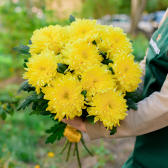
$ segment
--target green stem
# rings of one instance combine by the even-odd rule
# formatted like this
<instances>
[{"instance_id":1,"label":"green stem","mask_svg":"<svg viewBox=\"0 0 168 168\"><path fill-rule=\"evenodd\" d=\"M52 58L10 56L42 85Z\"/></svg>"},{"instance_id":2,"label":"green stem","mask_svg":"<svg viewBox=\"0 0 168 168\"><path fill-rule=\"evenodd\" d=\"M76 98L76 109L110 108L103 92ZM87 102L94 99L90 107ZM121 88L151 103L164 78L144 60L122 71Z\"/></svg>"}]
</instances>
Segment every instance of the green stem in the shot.
<instances>
[{"instance_id":1,"label":"green stem","mask_svg":"<svg viewBox=\"0 0 168 168\"><path fill-rule=\"evenodd\" d=\"M81 137L81 141L83 145L87 151L92 157L93 155L92 154L86 146L84 141Z\"/></svg>"},{"instance_id":2,"label":"green stem","mask_svg":"<svg viewBox=\"0 0 168 168\"><path fill-rule=\"evenodd\" d=\"M75 152L76 148L74 146L73 156L75 156Z\"/></svg>"},{"instance_id":3,"label":"green stem","mask_svg":"<svg viewBox=\"0 0 168 168\"><path fill-rule=\"evenodd\" d=\"M84 135L80 132L82 131L78 131L81 133L81 141L83 145L87 151L92 157L93 155L86 146L85 143L83 136Z\"/></svg>"},{"instance_id":4,"label":"green stem","mask_svg":"<svg viewBox=\"0 0 168 168\"><path fill-rule=\"evenodd\" d=\"M67 140L61 152L59 153L62 154L63 153L67 146L69 142L69 140Z\"/></svg>"},{"instance_id":5,"label":"green stem","mask_svg":"<svg viewBox=\"0 0 168 168\"><path fill-rule=\"evenodd\" d=\"M77 158L79 166L81 168L81 165L79 156L78 147L77 143L75 143L75 147L77 154Z\"/></svg>"},{"instance_id":6,"label":"green stem","mask_svg":"<svg viewBox=\"0 0 168 168\"><path fill-rule=\"evenodd\" d=\"M68 161L70 152L71 147L72 143L73 142L70 142L68 150L67 158L66 159L66 163Z\"/></svg>"}]
</instances>

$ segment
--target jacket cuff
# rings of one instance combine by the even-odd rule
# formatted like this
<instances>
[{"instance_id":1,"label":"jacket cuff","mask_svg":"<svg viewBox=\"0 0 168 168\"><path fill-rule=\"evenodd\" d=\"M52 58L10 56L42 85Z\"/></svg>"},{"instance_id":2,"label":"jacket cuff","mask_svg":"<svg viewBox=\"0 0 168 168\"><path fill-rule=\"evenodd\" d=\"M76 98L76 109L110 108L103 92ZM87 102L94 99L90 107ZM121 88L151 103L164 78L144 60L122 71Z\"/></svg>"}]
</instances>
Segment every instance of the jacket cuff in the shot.
<instances>
[{"instance_id":1,"label":"jacket cuff","mask_svg":"<svg viewBox=\"0 0 168 168\"><path fill-rule=\"evenodd\" d=\"M85 121L86 133L88 134L89 138L91 141L93 140L107 137L108 132L104 126L101 121L97 121L94 126L93 124L92 124L88 122L87 118Z\"/></svg>"}]
</instances>

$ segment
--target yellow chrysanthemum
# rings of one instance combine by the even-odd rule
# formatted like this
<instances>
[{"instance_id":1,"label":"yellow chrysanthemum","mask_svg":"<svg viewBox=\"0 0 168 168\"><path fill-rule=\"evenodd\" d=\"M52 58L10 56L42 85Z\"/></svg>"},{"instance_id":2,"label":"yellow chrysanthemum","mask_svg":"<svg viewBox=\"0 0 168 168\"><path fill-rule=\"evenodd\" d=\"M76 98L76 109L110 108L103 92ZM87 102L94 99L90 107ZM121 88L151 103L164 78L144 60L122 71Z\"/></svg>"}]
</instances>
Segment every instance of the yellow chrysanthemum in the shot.
<instances>
[{"instance_id":1,"label":"yellow chrysanthemum","mask_svg":"<svg viewBox=\"0 0 168 168\"><path fill-rule=\"evenodd\" d=\"M40 165L35 165L35 167L33 168L40 168Z\"/></svg>"},{"instance_id":2,"label":"yellow chrysanthemum","mask_svg":"<svg viewBox=\"0 0 168 168\"><path fill-rule=\"evenodd\" d=\"M52 152L48 152L48 157L52 158L53 156L54 158L54 153Z\"/></svg>"},{"instance_id":3,"label":"yellow chrysanthemum","mask_svg":"<svg viewBox=\"0 0 168 168\"><path fill-rule=\"evenodd\" d=\"M97 24L96 26L99 32L99 36L98 37L95 41L96 41L97 45L101 43L102 42L102 38L103 40L105 35L106 37L106 33L109 28L110 27L109 26L105 25ZM110 26L111 28L112 28L114 27Z\"/></svg>"},{"instance_id":4,"label":"yellow chrysanthemum","mask_svg":"<svg viewBox=\"0 0 168 168\"><path fill-rule=\"evenodd\" d=\"M96 64L100 64L100 63L103 59L103 58L100 54L99 56L98 50L96 46L90 43L86 43L88 42L85 40L79 39L72 44L68 44L62 52L63 57L66 64L69 64L69 69L72 70L76 70L76 72L80 72L79 73L84 71L90 67L94 66Z\"/></svg>"},{"instance_id":5,"label":"yellow chrysanthemum","mask_svg":"<svg viewBox=\"0 0 168 168\"><path fill-rule=\"evenodd\" d=\"M142 69L141 69L139 64L134 62L134 56L130 54L130 55L125 54L127 53L121 53L123 54L119 55L113 59L114 63L115 64L110 64L112 67L114 71L116 78L118 82L119 88L120 89L124 92L126 91L128 92L132 92L136 90L138 86L138 85L141 81L140 76L141 78L142 73Z\"/></svg>"},{"instance_id":6,"label":"yellow chrysanthemum","mask_svg":"<svg viewBox=\"0 0 168 168\"><path fill-rule=\"evenodd\" d=\"M84 20L79 19L75 19L75 21L71 23L70 27L69 28L70 43L71 41L72 43L78 39L87 39L87 41L91 43L93 41L98 37L98 30L96 26L96 22L97 22L96 20L92 20L82 19Z\"/></svg>"},{"instance_id":7,"label":"yellow chrysanthemum","mask_svg":"<svg viewBox=\"0 0 168 168\"><path fill-rule=\"evenodd\" d=\"M55 76L56 76L57 70L58 57L56 56L55 56L54 52L47 49L46 49L38 55L36 54L33 55L29 58L29 62L26 64L28 68L25 68L26 71L23 76L24 79L28 79L29 83L30 84L35 87L36 87L36 91L39 93L40 92L40 88L44 86L46 84L50 85L50 83Z\"/></svg>"},{"instance_id":8,"label":"yellow chrysanthemum","mask_svg":"<svg viewBox=\"0 0 168 168\"><path fill-rule=\"evenodd\" d=\"M116 125L120 125L119 121L125 119L127 108L126 101L123 97L121 90L116 92L112 90L111 91L101 94L96 94L92 99L91 106L93 107L88 107L88 111L89 115L91 115L96 116L94 120L94 122L98 121L98 120L102 121L105 127L107 127L107 129L113 129L111 128L118 126Z\"/></svg>"},{"instance_id":9,"label":"yellow chrysanthemum","mask_svg":"<svg viewBox=\"0 0 168 168\"><path fill-rule=\"evenodd\" d=\"M96 94L97 93L103 93L115 88L116 87L114 77L111 72L112 71L107 70L108 67L104 65L105 66L100 67L100 65L96 65L88 69L82 74L82 78L81 81L83 85L83 89L86 90L87 90L87 96L91 96Z\"/></svg>"},{"instance_id":10,"label":"yellow chrysanthemum","mask_svg":"<svg viewBox=\"0 0 168 168\"><path fill-rule=\"evenodd\" d=\"M44 98L48 100L49 100L48 106L47 110L48 110L52 113L56 113L56 114L55 118L59 118L59 122L60 121L66 116L67 120L68 118L72 119L76 116L81 116L82 114L82 109L85 108L84 105L84 96L81 94L82 90L82 86L77 77L72 75L71 73L67 73L67 74L62 76L62 77L56 79L53 85L49 87L48 86L44 88L42 90L45 94Z\"/></svg>"},{"instance_id":11,"label":"yellow chrysanthemum","mask_svg":"<svg viewBox=\"0 0 168 168\"><path fill-rule=\"evenodd\" d=\"M107 57L109 57L111 59L118 54L120 54L122 52L126 52L128 54L132 52L133 51L132 46L132 42L131 44L129 37L128 39L125 33L124 34L122 29L118 27L114 27L114 28L111 26L105 26L104 29L104 31L101 31L101 36L102 42L98 44L99 49L103 52L107 52Z\"/></svg>"},{"instance_id":12,"label":"yellow chrysanthemum","mask_svg":"<svg viewBox=\"0 0 168 168\"><path fill-rule=\"evenodd\" d=\"M48 48L53 51L54 51L56 55L61 52L61 50L64 46L68 39L68 33L66 28L58 25L55 26L51 25L49 27L45 27L38 30L38 29L33 32L33 37L32 35L31 40L32 44L30 46L29 44L30 50L29 52L32 54L38 54L46 48Z\"/></svg>"}]
</instances>

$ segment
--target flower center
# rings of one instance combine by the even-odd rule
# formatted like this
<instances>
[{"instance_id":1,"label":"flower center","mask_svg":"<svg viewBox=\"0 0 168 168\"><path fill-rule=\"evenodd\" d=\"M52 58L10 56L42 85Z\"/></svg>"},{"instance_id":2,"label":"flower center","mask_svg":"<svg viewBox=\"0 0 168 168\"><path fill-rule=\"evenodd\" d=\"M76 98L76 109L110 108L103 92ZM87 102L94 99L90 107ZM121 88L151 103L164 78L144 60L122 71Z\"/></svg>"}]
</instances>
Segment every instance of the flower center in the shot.
<instances>
[{"instance_id":1,"label":"flower center","mask_svg":"<svg viewBox=\"0 0 168 168\"><path fill-rule=\"evenodd\" d=\"M65 99L69 99L69 94L66 92L63 97Z\"/></svg>"},{"instance_id":2,"label":"flower center","mask_svg":"<svg viewBox=\"0 0 168 168\"><path fill-rule=\"evenodd\" d=\"M96 80L97 79L93 80L93 83L99 82Z\"/></svg>"},{"instance_id":3,"label":"flower center","mask_svg":"<svg viewBox=\"0 0 168 168\"><path fill-rule=\"evenodd\" d=\"M127 66L125 69L125 72L127 72L129 68Z\"/></svg>"},{"instance_id":4,"label":"flower center","mask_svg":"<svg viewBox=\"0 0 168 168\"><path fill-rule=\"evenodd\" d=\"M115 38L115 42L118 43L119 41L119 39L117 38Z\"/></svg>"},{"instance_id":5,"label":"flower center","mask_svg":"<svg viewBox=\"0 0 168 168\"><path fill-rule=\"evenodd\" d=\"M86 30L82 30L82 33L85 34L86 32Z\"/></svg>"},{"instance_id":6,"label":"flower center","mask_svg":"<svg viewBox=\"0 0 168 168\"><path fill-rule=\"evenodd\" d=\"M38 68L42 71L44 71L46 69L43 67Z\"/></svg>"},{"instance_id":7,"label":"flower center","mask_svg":"<svg viewBox=\"0 0 168 168\"><path fill-rule=\"evenodd\" d=\"M112 108L112 107L110 103L108 105L111 110Z\"/></svg>"},{"instance_id":8,"label":"flower center","mask_svg":"<svg viewBox=\"0 0 168 168\"><path fill-rule=\"evenodd\" d=\"M85 50L84 52L83 50L82 55L84 59L87 59L88 55Z\"/></svg>"}]
</instances>

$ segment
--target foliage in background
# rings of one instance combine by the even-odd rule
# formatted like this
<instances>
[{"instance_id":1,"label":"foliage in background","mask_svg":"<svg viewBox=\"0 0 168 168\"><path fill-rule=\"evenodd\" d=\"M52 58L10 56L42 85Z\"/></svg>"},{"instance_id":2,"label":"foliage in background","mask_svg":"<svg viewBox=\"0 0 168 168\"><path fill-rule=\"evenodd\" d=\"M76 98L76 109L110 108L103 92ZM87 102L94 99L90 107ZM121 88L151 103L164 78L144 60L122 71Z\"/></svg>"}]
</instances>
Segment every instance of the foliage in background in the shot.
<instances>
[{"instance_id":1,"label":"foliage in background","mask_svg":"<svg viewBox=\"0 0 168 168\"><path fill-rule=\"evenodd\" d=\"M16 74L19 69L23 69L22 66L23 61L20 56L19 56L13 51L13 47L15 47L21 44L27 45L29 42L29 40L32 35L34 30L37 29L41 28L46 26L59 24L60 25L68 25L69 22L67 17L67 20L60 20L54 16L54 12L53 11L49 11L45 9L45 0L40 0L42 1L36 0L37 1L25 0L14 0L16 1L9 0L5 0L0 2L0 30L1 28L0 35L1 39L0 44L0 80L4 79ZM18 3L13 3L16 2Z\"/></svg>"},{"instance_id":2,"label":"foliage in background","mask_svg":"<svg viewBox=\"0 0 168 168\"><path fill-rule=\"evenodd\" d=\"M81 14L81 18L93 18L97 19L102 17L106 15L107 14L126 14L130 14L131 6L131 0L130 1L120 0L105 0L107 1L101 0L91 0L93 1L87 0L83 0L83 5ZM168 6L168 1L166 0L149 0L147 1L146 12L148 12L149 13L161 10L166 10Z\"/></svg>"},{"instance_id":3,"label":"foliage in background","mask_svg":"<svg viewBox=\"0 0 168 168\"><path fill-rule=\"evenodd\" d=\"M8 114L13 116L15 108L19 105L19 103L20 97L16 96L15 96L13 92L0 91L0 118L1 116L2 120L5 120L7 116L7 114Z\"/></svg>"},{"instance_id":4,"label":"foliage in background","mask_svg":"<svg viewBox=\"0 0 168 168\"><path fill-rule=\"evenodd\" d=\"M166 10L168 6L168 1L166 0L148 0L147 3L146 7L146 11L149 13L161 10Z\"/></svg>"},{"instance_id":5,"label":"foliage in background","mask_svg":"<svg viewBox=\"0 0 168 168\"><path fill-rule=\"evenodd\" d=\"M129 13L130 11L130 6L131 2L130 1L118 0L105 0L107 1L101 0L95 0L89 1L91 0L85 0L83 4L83 6L81 14L81 18L93 18L97 19L102 17L103 16L107 14L126 13Z\"/></svg>"},{"instance_id":6,"label":"foliage in background","mask_svg":"<svg viewBox=\"0 0 168 168\"><path fill-rule=\"evenodd\" d=\"M133 50L134 48L133 55L135 56L135 60L139 62L140 61L144 58L146 51L149 45L149 41L145 36L145 35L141 33L139 34L135 37L132 37L128 35L128 36L133 42Z\"/></svg>"},{"instance_id":7,"label":"foliage in background","mask_svg":"<svg viewBox=\"0 0 168 168\"><path fill-rule=\"evenodd\" d=\"M0 80L2 80L11 76L12 76L16 75L19 70L23 65L23 59L19 56L15 58L12 58L11 55L1 55L0 53Z\"/></svg>"},{"instance_id":8,"label":"foliage in background","mask_svg":"<svg viewBox=\"0 0 168 168\"><path fill-rule=\"evenodd\" d=\"M59 19L54 17L54 14L50 11L45 10L45 0L41 1L20 0L18 3L13 3L12 0L6 0L8 1L4 1L4 5L0 7L1 26L1 30L0 34L1 38L0 49L0 53L6 54L10 54L15 55L15 54L12 49L12 48L21 44L27 45L30 38L31 37L34 30L46 26L53 24L57 24L64 25L68 23L68 20L60 21L59 20Z\"/></svg>"},{"instance_id":9,"label":"foliage in background","mask_svg":"<svg viewBox=\"0 0 168 168\"><path fill-rule=\"evenodd\" d=\"M94 156L96 156L97 162L93 167L94 168L99 168L106 167L106 163L109 162L113 163L114 159L114 157L109 150L105 148L104 143L104 141L102 140L100 140L100 145L98 146L91 146L91 148L90 149ZM84 148L82 148L82 155L83 157L87 157L88 154Z\"/></svg>"},{"instance_id":10,"label":"foliage in background","mask_svg":"<svg viewBox=\"0 0 168 168\"><path fill-rule=\"evenodd\" d=\"M4 162L10 159L12 161L13 159L16 163L15 166L24 167L23 165L27 165L31 163L43 165L44 160L45 156L47 153L48 148L45 148L41 151L39 150L41 150L40 146L42 145L44 147L44 140L45 134L44 130L46 129L46 125L47 123L47 128L52 125L52 121L48 118L40 116L38 116L30 117L27 112L31 110L28 107L27 111L18 113L20 112L15 113L13 117L8 117L5 124L4 123L2 128L1 126L0 133L0 151L4 151L0 153L0 158L4 160ZM56 145L55 143L55 147L56 149ZM40 159L43 158L42 160Z\"/></svg>"},{"instance_id":11,"label":"foliage in background","mask_svg":"<svg viewBox=\"0 0 168 168\"><path fill-rule=\"evenodd\" d=\"M54 122L49 117L37 116L30 117L28 113L30 111L31 111L29 107L27 110L20 112L14 112L13 116L8 116L5 121L5 124L0 118L0 152L0 166L4 165L4 168L7 164L9 167L23 167L21 168L28 167L25 165L34 164L38 164L43 165L45 161L46 163L46 157L48 151L53 149L54 145L56 149L56 145L55 143L51 149L51 144L48 149L47 147L43 149L45 140L46 138L45 129L50 127ZM1 95L5 94L6 97L11 99L9 95L6 94L9 92L15 94L16 94L17 91L19 86L17 85L9 85L0 91L1 99L5 96ZM27 92L24 96L22 93L22 98L27 97ZM39 147L42 145L43 147ZM58 159L55 160L58 161Z\"/></svg>"}]
</instances>

